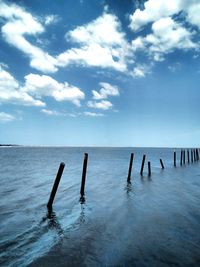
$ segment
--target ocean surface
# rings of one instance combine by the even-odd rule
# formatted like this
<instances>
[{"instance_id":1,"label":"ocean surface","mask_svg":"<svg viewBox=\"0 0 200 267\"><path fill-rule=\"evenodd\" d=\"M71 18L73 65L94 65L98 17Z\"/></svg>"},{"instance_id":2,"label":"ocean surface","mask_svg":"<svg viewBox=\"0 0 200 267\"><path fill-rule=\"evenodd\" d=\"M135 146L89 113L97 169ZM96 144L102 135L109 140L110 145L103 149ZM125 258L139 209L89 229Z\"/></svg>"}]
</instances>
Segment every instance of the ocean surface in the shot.
<instances>
[{"instance_id":1,"label":"ocean surface","mask_svg":"<svg viewBox=\"0 0 200 267\"><path fill-rule=\"evenodd\" d=\"M200 266L200 161L180 166L180 150L177 150L177 167L173 167L173 149L147 148L91 148L53 147L0 147L0 266L76 266L105 266L109 267L120 266ZM65 167L55 199L52 212L48 212L46 206L60 162L65 162ZM80 203L80 192L83 158L86 151L88 155L88 165L85 189L85 203ZM127 183L127 178L130 156L133 151L134 157L131 183ZM143 177L139 175L143 153L146 154L146 159ZM149 177L147 171L147 161L151 161L151 176ZM163 160L165 170L161 169L159 158Z\"/></svg>"}]
</instances>

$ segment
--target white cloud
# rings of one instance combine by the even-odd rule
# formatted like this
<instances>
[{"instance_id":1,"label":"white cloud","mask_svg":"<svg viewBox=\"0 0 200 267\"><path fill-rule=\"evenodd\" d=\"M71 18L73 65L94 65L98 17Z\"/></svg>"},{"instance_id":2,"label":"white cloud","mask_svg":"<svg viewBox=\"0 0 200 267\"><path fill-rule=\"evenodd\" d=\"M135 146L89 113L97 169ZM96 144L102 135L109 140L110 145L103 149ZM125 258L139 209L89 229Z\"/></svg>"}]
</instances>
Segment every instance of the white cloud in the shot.
<instances>
[{"instance_id":1,"label":"white cloud","mask_svg":"<svg viewBox=\"0 0 200 267\"><path fill-rule=\"evenodd\" d=\"M45 17L44 21L45 25L55 24L58 20L59 19L57 15L52 14L50 15L45 16Z\"/></svg>"},{"instance_id":2,"label":"white cloud","mask_svg":"<svg viewBox=\"0 0 200 267\"><path fill-rule=\"evenodd\" d=\"M4 38L6 42L20 50L27 55L30 59L30 63L31 67L44 72L53 72L57 71L56 63L56 59L51 56L38 47L31 44L25 37L25 35L30 35L35 36L44 32L44 28L38 20L29 13L22 8L17 5L13 4L9 5L0 0L0 17L6 21L2 27L1 31Z\"/></svg>"},{"instance_id":3,"label":"white cloud","mask_svg":"<svg viewBox=\"0 0 200 267\"><path fill-rule=\"evenodd\" d=\"M136 10L133 15L130 16L130 20L131 22L130 26L132 30L137 31L150 22L153 22L159 20L160 18L167 17L176 13L180 11L180 2L183 0L175 0L171 1L161 0L149 0L144 3L144 10L136 9Z\"/></svg>"},{"instance_id":4,"label":"white cloud","mask_svg":"<svg viewBox=\"0 0 200 267\"><path fill-rule=\"evenodd\" d=\"M45 103L39 100L35 99L26 92L23 91L18 82L10 73L4 70L0 67L0 102L11 103L16 104L20 104L30 106L45 106Z\"/></svg>"},{"instance_id":5,"label":"white cloud","mask_svg":"<svg viewBox=\"0 0 200 267\"><path fill-rule=\"evenodd\" d=\"M145 48L144 40L143 37L139 36L141 37L137 37L137 38L133 40L131 44L132 44L132 50L135 51L139 50L140 48L140 50Z\"/></svg>"},{"instance_id":6,"label":"white cloud","mask_svg":"<svg viewBox=\"0 0 200 267\"><path fill-rule=\"evenodd\" d=\"M139 49L141 48L147 52L155 61L161 61L164 59L164 55L172 52L176 49L186 50L190 49L194 49L199 46L192 41L193 34L185 28L180 24L176 22L170 17L165 17L167 18L162 18L152 24L152 33L144 37L140 37L139 41L142 45L137 46L133 47ZM138 43L138 38L131 43L133 44Z\"/></svg>"},{"instance_id":7,"label":"white cloud","mask_svg":"<svg viewBox=\"0 0 200 267\"><path fill-rule=\"evenodd\" d=\"M94 99L96 100L105 99L109 96L119 96L119 90L117 86L114 86L108 83L102 82L99 84L101 87L101 88L99 92L98 92L94 90L92 90L93 98Z\"/></svg>"},{"instance_id":8,"label":"white cloud","mask_svg":"<svg viewBox=\"0 0 200 267\"><path fill-rule=\"evenodd\" d=\"M57 101L69 101L78 106L80 106L80 100L84 99L85 96L83 92L78 88L74 86L70 85L66 82L62 83L60 83L54 79L49 76L46 75L30 74L24 77L26 81L23 90L28 93L37 97L47 96L52 97Z\"/></svg>"},{"instance_id":9,"label":"white cloud","mask_svg":"<svg viewBox=\"0 0 200 267\"><path fill-rule=\"evenodd\" d=\"M85 112L83 113L87 116L94 117L101 117L105 115L101 113L89 112Z\"/></svg>"},{"instance_id":10,"label":"white cloud","mask_svg":"<svg viewBox=\"0 0 200 267\"><path fill-rule=\"evenodd\" d=\"M162 57L162 54L170 53L171 52L175 49L179 49L184 50L197 48L197 45L191 40L193 35L193 34L179 24L174 21L170 18L163 18L153 23L152 28L153 33L146 36L145 41L146 43L150 45L149 49L152 54L154 54L155 59L160 56Z\"/></svg>"},{"instance_id":11,"label":"white cloud","mask_svg":"<svg viewBox=\"0 0 200 267\"><path fill-rule=\"evenodd\" d=\"M125 39L125 34L121 30L121 26L116 16L109 14L105 13L95 20L85 25L78 27L71 31L66 34L67 41L73 42L79 45L79 48L72 48L61 54L57 58L59 66L65 66L71 63L75 63L86 66L95 66L105 68L112 68L122 72L127 69L126 62L126 58L130 56L130 49L129 45Z\"/></svg>"},{"instance_id":12,"label":"white cloud","mask_svg":"<svg viewBox=\"0 0 200 267\"><path fill-rule=\"evenodd\" d=\"M0 121L5 122L7 122L12 121L16 119L13 115L3 112L0 112Z\"/></svg>"},{"instance_id":13,"label":"white cloud","mask_svg":"<svg viewBox=\"0 0 200 267\"><path fill-rule=\"evenodd\" d=\"M42 109L41 112L51 116L65 116L66 114L56 111L56 110Z\"/></svg>"},{"instance_id":14,"label":"white cloud","mask_svg":"<svg viewBox=\"0 0 200 267\"><path fill-rule=\"evenodd\" d=\"M142 78L146 76L146 74L150 73L150 66L144 65L139 65L135 67L132 72L131 75L136 78Z\"/></svg>"},{"instance_id":15,"label":"white cloud","mask_svg":"<svg viewBox=\"0 0 200 267\"><path fill-rule=\"evenodd\" d=\"M93 108L105 110L107 110L113 107L113 105L110 101L104 100L98 102L96 101L88 101L87 104L88 107Z\"/></svg>"},{"instance_id":16,"label":"white cloud","mask_svg":"<svg viewBox=\"0 0 200 267\"><path fill-rule=\"evenodd\" d=\"M189 22L194 25L196 25L200 30L200 3L198 0L197 3L195 3L189 6L188 9L187 19L188 21Z\"/></svg>"},{"instance_id":17,"label":"white cloud","mask_svg":"<svg viewBox=\"0 0 200 267\"><path fill-rule=\"evenodd\" d=\"M69 101L78 106L80 106L80 102L85 96L83 92L78 88L74 86L70 85L66 82L60 83L54 79L49 76L44 75L32 74L25 76L25 82L23 86L18 84L20 83L8 72L4 70L0 66L0 102L3 102L15 104L20 104L30 106L38 106L43 107L46 105L41 99L45 96L51 97L58 101Z\"/></svg>"},{"instance_id":18,"label":"white cloud","mask_svg":"<svg viewBox=\"0 0 200 267\"><path fill-rule=\"evenodd\" d=\"M139 30L144 26L149 23L154 22L162 18L169 17L170 15L170 17L181 12L185 12L186 16L186 20L193 25L195 25L200 28L200 5L199 0L175 0L171 1L161 0L149 0L144 3L144 10L136 9L136 10L130 17L130 26L133 31L135 31Z\"/></svg>"}]
</instances>

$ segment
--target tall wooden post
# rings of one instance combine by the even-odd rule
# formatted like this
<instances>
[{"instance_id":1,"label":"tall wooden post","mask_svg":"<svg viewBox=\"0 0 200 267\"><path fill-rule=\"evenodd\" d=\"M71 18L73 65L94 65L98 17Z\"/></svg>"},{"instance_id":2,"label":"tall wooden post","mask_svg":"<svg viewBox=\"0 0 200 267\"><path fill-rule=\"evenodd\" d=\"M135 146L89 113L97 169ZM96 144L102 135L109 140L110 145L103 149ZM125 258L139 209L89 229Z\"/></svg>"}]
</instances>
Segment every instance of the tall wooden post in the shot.
<instances>
[{"instance_id":1,"label":"tall wooden post","mask_svg":"<svg viewBox=\"0 0 200 267\"><path fill-rule=\"evenodd\" d=\"M174 150L174 167L176 167L176 150Z\"/></svg>"},{"instance_id":2,"label":"tall wooden post","mask_svg":"<svg viewBox=\"0 0 200 267\"><path fill-rule=\"evenodd\" d=\"M132 167L134 155L134 153L131 153L131 155L130 160L128 173L127 182L130 182L131 178Z\"/></svg>"},{"instance_id":3,"label":"tall wooden post","mask_svg":"<svg viewBox=\"0 0 200 267\"><path fill-rule=\"evenodd\" d=\"M193 150L191 148L191 161L193 164L194 159L193 161Z\"/></svg>"},{"instance_id":4,"label":"tall wooden post","mask_svg":"<svg viewBox=\"0 0 200 267\"><path fill-rule=\"evenodd\" d=\"M151 164L149 160L148 163L148 176L151 176Z\"/></svg>"},{"instance_id":5,"label":"tall wooden post","mask_svg":"<svg viewBox=\"0 0 200 267\"><path fill-rule=\"evenodd\" d=\"M53 202L58 188L60 180L62 176L62 175L65 165L63 162L61 162L56 176L54 183L49 199L47 206L50 209L52 209Z\"/></svg>"},{"instance_id":6,"label":"tall wooden post","mask_svg":"<svg viewBox=\"0 0 200 267\"><path fill-rule=\"evenodd\" d=\"M188 148L187 150L187 157L188 163L190 163L189 152Z\"/></svg>"},{"instance_id":7,"label":"tall wooden post","mask_svg":"<svg viewBox=\"0 0 200 267\"><path fill-rule=\"evenodd\" d=\"M181 153L180 164L182 167L183 155L183 151L181 149Z\"/></svg>"},{"instance_id":8,"label":"tall wooden post","mask_svg":"<svg viewBox=\"0 0 200 267\"><path fill-rule=\"evenodd\" d=\"M185 150L183 150L183 163L185 166Z\"/></svg>"},{"instance_id":9,"label":"tall wooden post","mask_svg":"<svg viewBox=\"0 0 200 267\"><path fill-rule=\"evenodd\" d=\"M87 169L88 154L89 153L85 153L84 156L83 166L82 175L82 179L80 192L81 196L84 196L85 184Z\"/></svg>"},{"instance_id":10,"label":"tall wooden post","mask_svg":"<svg viewBox=\"0 0 200 267\"><path fill-rule=\"evenodd\" d=\"M143 175L144 164L145 162L146 155L143 155L142 163L140 173L140 175Z\"/></svg>"}]
</instances>

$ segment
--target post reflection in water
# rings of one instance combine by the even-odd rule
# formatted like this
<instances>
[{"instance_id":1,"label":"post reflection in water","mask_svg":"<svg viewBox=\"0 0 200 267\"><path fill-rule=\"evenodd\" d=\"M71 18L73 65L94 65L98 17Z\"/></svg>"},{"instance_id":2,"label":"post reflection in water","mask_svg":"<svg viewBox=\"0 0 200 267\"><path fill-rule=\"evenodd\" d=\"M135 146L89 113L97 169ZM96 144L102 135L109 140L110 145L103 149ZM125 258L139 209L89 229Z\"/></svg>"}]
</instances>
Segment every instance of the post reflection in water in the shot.
<instances>
[{"instance_id":1,"label":"post reflection in water","mask_svg":"<svg viewBox=\"0 0 200 267\"><path fill-rule=\"evenodd\" d=\"M62 228L60 223L59 222L55 212L54 213L53 209L48 209L46 216L43 218L43 222L46 221L47 221L47 225L48 229L52 230L53 229L57 231L55 232L57 232L59 236L63 236L64 234L64 230Z\"/></svg>"},{"instance_id":2,"label":"post reflection in water","mask_svg":"<svg viewBox=\"0 0 200 267\"><path fill-rule=\"evenodd\" d=\"M79 200L79 201L81 205L85 203L86 199L82 194Z\"/></svg>"},{"instance_id":3,"label":"post reflection in water","mask_svg":"<svg viewBox=\"0 0 200 267\"><path fill-rule=\"evenodd\" d=\"M85 204L82 203L81 206L81 210L79 220L80 225L84 223L85 221Z\"/></svg>"},{"instance_id":4,"label":"post reflection in water","mask_svg":"<svg viewBox=\"0 0 200 267\"><path fill-rule=\"evenodd\" d=\"M132 194L132 189L133 191L132 186L132 185L130 181L128 182L127 183L125 189L128 197L129 196Z\"/></svg>"}]
</instances>

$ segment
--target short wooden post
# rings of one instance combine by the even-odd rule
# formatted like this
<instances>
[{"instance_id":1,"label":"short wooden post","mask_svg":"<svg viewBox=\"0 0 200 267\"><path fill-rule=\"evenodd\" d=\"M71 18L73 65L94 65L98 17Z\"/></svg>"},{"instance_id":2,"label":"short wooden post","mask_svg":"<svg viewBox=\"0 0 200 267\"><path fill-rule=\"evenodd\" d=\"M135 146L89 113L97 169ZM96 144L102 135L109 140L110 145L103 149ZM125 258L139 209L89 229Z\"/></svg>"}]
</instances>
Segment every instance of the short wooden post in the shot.
<instances>
[{"instance_id":1,"label":"short wooden post","mask_svg":"<svg viewBox=\"0 0 200 267\"><path fill-rule=\"evenodd\" d=\"M191 161L193 164L193 150L191 148Z\"/></svg>"},{"instance_id":2,"label":"short wooden post","mask_svg":"<svg viewBox=\"0 0 200 267\"><path fill-rule=\"evenodd\" d=\"M162 159L160 159L160 163L163 170L164 169L164 165L163 164Z\"/></svg>"},{"instance_id":3,"label":"short wooden post","mask_svg":"<svg viewBox=\"0 0 200 267\"><path fill-rule=\"evenodd\" d=\"M134 155L134 153L131 153L130 160L129 168L128 173L127 182L130 182L131 178L132 167Z\"/></svg>"},{"instance_id":4,"label":"short wooden post","mask_svg":"<svg viewBox=\"0 0 200 267\"><path fill-rule=\"evenodd\" d=\"M197 162L199 159L198 148L197 150L196 148L196 154Z\"/></svg>"},{"instance_id":5,"label":"short wooden post","mask_svg":"<svg viewBox=\"0 0 200 267\"><path fill-rule=\"evenodd\" d=\"M82 179L80 192L81 196L84 196L85 183L87 170L88 153L85 153L84 156L83 166L82 175Z\"/></svg>"},{"instance_id":6,"label":"short wooden post","mask_svg":"<svg viewBox=\"0 0 200 267\"><path fill-rule=\"evenodd\" d=\"M193 148L193 156L195 162L196 160L195 150Z\"/></svg>"},{"instance_id":7,"label":"short wooden post","mask_svg":"<svg viewBox=\"0 0 200 267\"><path fill-rule=\"evenodd\" d=\"M188 163L190 163L189 152L188 148L187 150L187 159Z\"/></svg>"},{"instance_id":8,"label":"short wooden post","mask_svg":"<svg viewBox=\"0 0 200 267\"><path fill-rule=\"evenodd\" d=\"M148 163L148 176L151 176L151 164L149 160Z\"/></svg>"},{"instance_id":9,"label":"short wooden post","mask_svg":"<svg viewBox=\"0 0 200 267\"><path fill-rule=\"evenodd\" d=\"M185 150L183 150L183 163L185 166Z\"/></svg>"},{"instance_id":10,"label":"short wooden post","mask_svg":"<svg viewBox=\"0 0 200 267\"><path fill-rule=\"evenodd\" d=\"M142 163L140 173L140 175L143 175L144 164L145 162L146 155L143 155Z\"/></svg>"},{"instance_id":11,"label":"short wooden post","mask_svg":"<svg viewBox=\"0 0 200 267\"><path fill-rule=\"evenodd\" d=\"M61 162L56 176L52 190L50 195L49 200L47 205L48 209L52 209L53 202L58 188L60 180L62 176L62 175L65 165L63 162Z\"/></svg>"},{"instance_id":12,"label":"short wooden post","mask_svg":"<svg viewBox=\"0 0 200 267\"><path fill-rule=\"evenodd\" d=\"M176 167L176 150L174 150L174 167Z\"/></svg>"},{"instance_id":13,"label":"short wooden post","mask_svg":"<svg viewBox=\"0 0 200 267\"><path fill-rule=\"evenodd\" d=\"M180 164L182 167L183 157L183 151L181 149L181 153Z\"/></svg>"}]
</instances>

